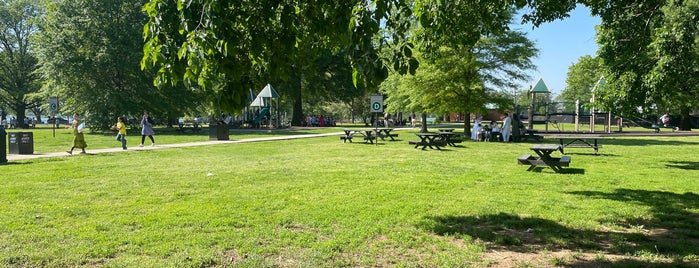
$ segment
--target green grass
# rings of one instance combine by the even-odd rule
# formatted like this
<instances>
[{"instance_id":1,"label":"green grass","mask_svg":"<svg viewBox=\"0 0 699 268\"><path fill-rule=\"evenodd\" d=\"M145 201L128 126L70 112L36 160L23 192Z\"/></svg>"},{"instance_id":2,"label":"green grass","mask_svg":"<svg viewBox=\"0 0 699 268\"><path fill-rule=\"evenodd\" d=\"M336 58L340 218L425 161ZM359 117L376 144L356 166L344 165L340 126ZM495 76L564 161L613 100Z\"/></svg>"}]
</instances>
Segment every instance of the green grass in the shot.
<instances>
[{"instance_id":1,"label":"green grass","mask_svg":"<svg viewBox=\"0 0 699 268\"><path fill-rule=\"evenodd\" d=\"M52 129L50 125L37 125L37 129L8 129L7 132L32 132L34 141L34 153L39 154L43 153L60 152L68 150L72 146L73 134L73 130L64 128ZM247 129L232 129L230 139L236 140L250 138L256 138L289 135L312 134L338 132L342 132L342 128L316 128L305 130L283 130ZM189 131L183 133L179 133L173 128L160 127L155 129L155 136L156 144L162 145L179 143L209 141L209 135L208 128L204 128L196 134ZM116 131L102 132L97 132L86 129L85 134L85 138L88 145L87 150L93 149L116 148L121 148L121 143L116 140ZM137 146L141 142L140 128L138 129L128 129L127 134L128 146L133 147ZM150 145L150 140L146 137L146 145Z\"/></svg>"},{"instance_id":2,"label":"green grass","mask_svg":"<svg viewBox=\"0 0 699 268\"><path fill-rule=\"evenodd\" d=\"M458 267L494 264L483 256L487 249L524 252L567 250L593 253L599 265L699 265L699 202L697 181L699 137L623 137L605 139L598 157L589 149L572 149L566 152L572 156L571 167L562 175L545 168L529 172L515 160L521 153L528 153L530 144L463 142L462 147L439 151L414 149L406 143L415 136L402 130L398 141L373 145L342 143L337 136L270 142L244 143L47 158L13 162L0 168L0 267L24 266L193 267L226 266L253 267L323 267L356 266ZM41 133L35 148L46 153L70 145L71 134L66 130L47 146ZM182 135L160 131L156 143L208 140L208 134ZM91 146L119 147L107 134L86 136ZM233 134L232 139L265 135L291 135L294 131L280 133L256 132ZM551 260L554 265L575 264L575 257ZM608 253L633 257L631 261L619 261L605 257ZM340 128L325 130L304 130L299 132L337 132Z\"/></svg>"}]
</instances>

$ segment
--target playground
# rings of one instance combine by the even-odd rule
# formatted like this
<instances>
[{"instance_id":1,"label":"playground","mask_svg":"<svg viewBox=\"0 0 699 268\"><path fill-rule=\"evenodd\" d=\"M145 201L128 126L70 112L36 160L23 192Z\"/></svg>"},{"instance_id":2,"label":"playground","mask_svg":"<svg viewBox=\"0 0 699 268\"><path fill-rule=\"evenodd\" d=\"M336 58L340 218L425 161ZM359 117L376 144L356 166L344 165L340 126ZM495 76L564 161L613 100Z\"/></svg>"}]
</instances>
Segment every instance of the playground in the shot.
<instances>
[{"instance_id":1,"label":"playground","mask_svg":"<svg viewBox=\"0 0 699 268\"><path fill-rule=\"evenodd\" d=\"M531 102L529 107L517 107L517 114L521 115L520 120L525 123L522 127L526 129L534 129L541 133L555 134L568 133L578 133L582 134L624 132L642 132L651 131L657 133L664 131L677 131L678 119L667 118L661 122L661 116L624 117L618 116L612 111L607 111L596 109L593 102L588 101L564 102L551 102L546 98L541 98L537 96L551 94L550 90L541 77L529 91ZM699 128L699 117L694 117L692 121L692 128ZM595 88L602 86L604 81L602 77Z\"/></svg>"}]
</instances>

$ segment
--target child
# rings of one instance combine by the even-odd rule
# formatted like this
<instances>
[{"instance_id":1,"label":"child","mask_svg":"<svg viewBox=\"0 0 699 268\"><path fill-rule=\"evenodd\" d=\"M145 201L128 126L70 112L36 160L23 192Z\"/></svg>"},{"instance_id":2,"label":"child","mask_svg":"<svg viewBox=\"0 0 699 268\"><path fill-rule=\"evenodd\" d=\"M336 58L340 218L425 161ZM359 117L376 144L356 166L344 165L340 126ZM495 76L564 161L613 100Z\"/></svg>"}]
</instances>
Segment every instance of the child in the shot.
<instances>
[{"instance_id":1,"label":"child","mask_svg":"<svg viewBox=\"0 0 699 268\"><path fill-rule=\"evenodd\" d=\"M114 126L113 128L118 131L117 135L116 140L121 142L122 144L122 148L123 150L127 150L127 144L126 146L127 141L125 137L126 135L126 127L124 123L123 124L123 119L122 117L118 117L117 122Z\"/></svg>"}]
</instances>

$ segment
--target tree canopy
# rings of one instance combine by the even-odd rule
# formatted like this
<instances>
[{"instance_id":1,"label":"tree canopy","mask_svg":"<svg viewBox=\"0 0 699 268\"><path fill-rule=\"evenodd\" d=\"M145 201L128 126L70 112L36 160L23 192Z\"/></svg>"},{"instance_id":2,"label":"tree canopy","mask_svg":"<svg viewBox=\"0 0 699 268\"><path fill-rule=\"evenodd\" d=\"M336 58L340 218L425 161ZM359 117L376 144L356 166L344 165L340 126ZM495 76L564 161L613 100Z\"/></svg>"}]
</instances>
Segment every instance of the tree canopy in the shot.
<instances>
[{"instance_id":1,"label":"tree canopy","mask_svg":"<svg viewBox=\"0 0 699 268\"><path fill-rule=\"evenodd\" d=\"M523 33L515 31L505 31L482 37L470 50L464 47L460 49L444 47L436 51L433 60L423 59L419 57L422 63L420 68L414 76L392 75L382 87L382 91L388 94L388 110L395 111L408 111L431 112L442 114L453 112L468 113L486 113L486 104L494 104L502 108L511 107L512 101L510 92L516 89L518 83L527 79L526 70L535 68L531 59L536 56L538 52L532 41L528 40ZM470 121L465 119L464 130L468 134L470 130Z\"/></svg>"},{"instance_id":2,"label":"tree canopy","mask_svg":"<svg viewBox=\"0 0 699 268\"><path fill-rule=\"evenodd\" d=\"M604 68L603 61L598 57L594 57L587 55L579 58L577 62L570 66L567 74L566 83L566 87L558 98L559 101L569 102L573 103L579 101L582 103L589 102L592 96L592 89L604 74Z\"/></svg>"},{"instance_id":3,"label":"tree canopy","mask_svg":"<svg viewBox=\"0 0 699 268\"><path fill-rule=\"evenodd\" d=\"M638 114L638 108L642 108L641 114L668 112L678 114L684 119L681 128L689 129L688 115L692 108L699 103L699 85L697 75L699 71L699 44L697 37L699 33L699 0L645 0L631 1L590 0L584 1L591 9L594 14L601 16L602 22L598 29L599 54L608 70L607 83L601 92L595 98L609 109L628 115Z\"/></svg>"},{"instance_id":4,"label":"tree canopy","mask_svg":"<svg viewBox=\"0 0 699 268\"><path fill-rule=\"evenodd\" d=\"M226 1L204 0L181 1L151 0L144 8L150 18L144 29L146 42L142 67L157 69L156 84L183 82L188 85L207 89L218 83L241 85L248 77L268 73L285 79L295 61L303 54L301 48L310 43L329 49L345 49L353 68L353 81L370 89L375 88L388 76L389 67L400 74L414 73L419 64L412 52L417 44L424 47L426 53L434 51L446 42L472 48L482 35L505 31L511 9L527 7L533 11L523 17L535 25L563 17L575 7L575 1L500 0L492 1L442 1L430 0L408 1L401 0L379 1L338 1L320 2L311 0L291 1L264 1L253 5L241 0ZM223 105L232 110L244 106L246 87L231 88L227 94L229 98Z\"/></svg>"},{"instance_id":5,"label":"tree canopy","mask_svg":"<svg viewBox=\"0 0 699 268\"><path fill-rule=\"evenodd\" d=\"M37 68L37 60L32 53L30 45L30 39L37 31L36 19L40 13L40 8L32 1L26 0L0 1L0 108L9 107L16 112L18 122L23 122L26 110L37 107L41 101L34 95L40 88L40 77L34 72ZM6 108L2 110L3 116L7 113Z\"/></svg>"},{"instance_id":6,"label":"tree canopy","mask_svg":"<svg viewBox=\"0 0 699 268\"><path fill-rule=\"evenodd\" d=\"M52 95L60 96L64 104L63 112L69 114L76 113L89 115L88 120L92 129L108 128L117 116L139 116L146 109L156 118L165 118L171 113L195 106L198 100L204 98L182 87L162 87L159 92L152 84L153 71L141 71L140 66L144 42L141 33L147 18L141 9L145 1L139 0L105 1L75 0L51 0L42 2L45 10L34 47L41 64L41 73L46 79L45 90Z\"/></svg>"}]
</instances>

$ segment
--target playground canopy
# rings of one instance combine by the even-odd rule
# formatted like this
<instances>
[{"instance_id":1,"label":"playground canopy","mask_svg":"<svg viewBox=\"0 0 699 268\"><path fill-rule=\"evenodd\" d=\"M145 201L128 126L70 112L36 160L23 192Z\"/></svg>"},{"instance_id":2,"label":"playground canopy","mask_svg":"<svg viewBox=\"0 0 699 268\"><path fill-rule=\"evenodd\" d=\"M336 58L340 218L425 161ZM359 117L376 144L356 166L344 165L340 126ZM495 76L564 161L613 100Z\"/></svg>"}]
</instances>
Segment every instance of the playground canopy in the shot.
<instances>
[{"instance_id":1,"label":"playground canopy","mask_svg":"<svg viewBox=\"0 0 699 268\"><path fill-rule=\"evenodd\" d=\"M549 87L548 87L543 79L544 78L540 78L534 87L532 88L530 92L533 93L550 93Z\"/></svg>"},{"instance_id":2,"label":"playground canopy","mask_svg":"<svg viewBox=\"0 0 699 268\"><path fill-rule=\"evenodd\" d=\"M280 96L273 87L269 84L267 84L263 89L257 96L259 99L259 97L268 98L280 98Z\"/></svg>"},{"instance_id":3,"label":"playground canopy","mask_svg":"<svg viewBox=\"0 0 699 268\"><path fill-rule=\"evenodd\" d=\"M260 122L267 112L274 118L274 114L272 111L273 107L272 99L279 99L280 95L276 91L270 84L267 84L257 95L253 101L250 104L251 107L258 107L262 108L257 115L253 120L254 124ZM278 111L278 108L273 109Z\"/></svg>"}]
</instances>

